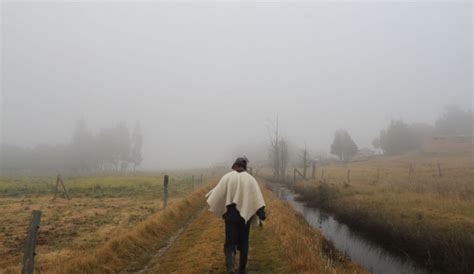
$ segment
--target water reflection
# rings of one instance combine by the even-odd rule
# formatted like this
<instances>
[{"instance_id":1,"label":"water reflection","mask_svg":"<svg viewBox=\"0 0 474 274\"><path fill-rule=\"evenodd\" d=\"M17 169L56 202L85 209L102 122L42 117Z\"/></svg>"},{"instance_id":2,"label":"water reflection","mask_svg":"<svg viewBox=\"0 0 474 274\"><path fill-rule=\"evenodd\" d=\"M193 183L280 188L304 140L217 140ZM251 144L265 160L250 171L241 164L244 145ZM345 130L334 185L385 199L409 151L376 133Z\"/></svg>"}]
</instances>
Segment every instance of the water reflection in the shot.
<instances>
[{"instance_id":1,"label":"water reflection","mask_svg":"<svg viewBox=\"0 0 474 274\"><path fill-rule=\"evenodd\" d=\"M295 194L285 186L281 184L272 183L270 186L279 199L288 201L291 206L297 211L303 214L305 218L311 226L319 228L324 236L333 243L337 249L344 252L354 261L362 265L373 273L380 274L388 274L429 273L411 261L412 260L400 258L380 246L368 241L358 234L350 230L348 226L339 222L330 215L316 208L307 207L301 202L295 200Z\"/></svg>"}]
</instances>

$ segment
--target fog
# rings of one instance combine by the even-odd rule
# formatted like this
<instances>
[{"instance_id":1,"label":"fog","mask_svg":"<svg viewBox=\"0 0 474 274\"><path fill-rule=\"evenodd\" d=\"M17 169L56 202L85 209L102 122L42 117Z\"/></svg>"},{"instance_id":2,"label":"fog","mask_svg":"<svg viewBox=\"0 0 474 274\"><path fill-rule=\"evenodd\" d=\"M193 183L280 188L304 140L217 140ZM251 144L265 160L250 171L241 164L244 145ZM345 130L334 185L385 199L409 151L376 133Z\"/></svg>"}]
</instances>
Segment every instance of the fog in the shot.
<instances>
[{"instance_id":1,"label":"fog","mask_svg":"<svg viewBox=\"0 0 474 274\"><path fill-rule=\"evenodd\" d=\"M337 129L345 128L359 147L371 147L372 141L392 119L402 119L407 122L433 123L448 105L457 105L464 109L472 108L473 101L472 40L472 2L377 3L373 2L297 3L159 3L66 2L62 3L4 1L1 5L1 143L31 147L40 144L68 144L79 119L85 120L89 129L94 133L123 121L131 128L139 120L143 133L143 169L190 167L204 167L218 163L231 161L236 154L251 154L250 148L269 141L268 123L278 116L281 134L297 147L305 144L313 151L328 151Z\"/></svg>"}]
</instances>

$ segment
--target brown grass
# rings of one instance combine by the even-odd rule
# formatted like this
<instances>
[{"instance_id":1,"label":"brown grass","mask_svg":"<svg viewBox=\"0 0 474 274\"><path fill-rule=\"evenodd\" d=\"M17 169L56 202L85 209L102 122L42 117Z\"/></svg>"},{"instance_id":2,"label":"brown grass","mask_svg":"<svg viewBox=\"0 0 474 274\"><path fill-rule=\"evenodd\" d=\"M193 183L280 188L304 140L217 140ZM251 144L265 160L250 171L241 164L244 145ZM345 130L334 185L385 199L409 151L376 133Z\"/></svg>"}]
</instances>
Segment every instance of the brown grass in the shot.
<instances>
[{"instance_id":1,"label":"brown grass","mask_svg":"<svg viewBox=\"0 0 474 274\"><path fill-rule=\"evenodd\" d=\"M42 215L37 250L36 264L39 270L45 271L58 262L70 256L76 250L90 250L132 227L152 214L160 210L162 206L162 200L143 197L127 198L123 197L113 198L108 197L100 198L76 197L69 201L62 199L51 200L51 196L42 196L16 197L0 197L1 212L0 217L0 273L19 273L23 244L32 209L41 209ZM175 203L178 198L174 198L170 203Z\"/></svg>"},{"instance_id":2,"label":"brown grass","mask_svg":"<svg viewBox=\"0 0 474 274\"><path fill-rule=\"evenodd\" d=\"M250 231L250 243L249 260L247 270L259 273L367 273L363 269L350 262L347 258L333 249L324 239L318 230L311 227L300 214L293 211L288 204L275 198L271 192L263 188L264 195L267 205L268 220L263 227L252 227ZM224 224L223 220L207 211L203 211L198 216L195 221L191 223L172 247L149 268L149 273L225 273L225 269L223 249L224 235Z\"/></svg>"},{"instance_id":3,"label":"brown grass","mask_svg":"<svg viewBox=\"0 0 474 274\"><path fill-rule=\"evenodd\" d=\"M153 215L125 234L114 238L90 254L75 253L75 258L66 261L53 271L60 273L104 273L131 272L144 270L148 273L224 273L225 269L223 252L224 226L223 220L207 211L203 195L208 189L200 189L163 211ZM352 263L345 257L336 251L326 242L317 229L310 227L301 215L293 211L287 203L277 200L269 190L263 189L267 205L269 218L264 227L251 229L250 249L248 270L260 273L366 273L363 269ZM184 230L173 244L160 257L154 257L158 250L166 246L170 238L184 225Z\"/></svg>"},{"instance_id":4,"label":"brown grass","mask_svg":"<svg viewBox=\"0 0 474 274\"><path fill-rule=\"evenodd\" d=\"M265 228L268 232L268 236L275 242L271 244L278 247L280 253L293 271L287 273L367 273L365 270L353 263L341 253L334 249L324 238L319 230L310 226L306 221L302 215L294 211L288 203L276 199L269 190L264 189L264 193L267 204L269 218Z\"/></svg>"},{"instance_id":5,"label":"brown grass","mask_svg":"<svg viewBox=\"0 0 474 274\"><path fill-rule=\"evenodd\" d=\"M432 268L459 273L468 273L474 269L472 258L474 258L474 192L474 168L471 155L449 155L439 156L416 154L402 156L382 158L374 160L343 165L333 165L320 167L319 176L324 168L325 178L318 177L316 181L297 182L296 189L309 204L326 208L347 223L365 232L369 232L373 238L390 247L397 249ZM437 164L439 160L442 171L442 177L438 176ZM351 180L348 184L347 169L351 169ZM380 168L380 178L376 180L376 170ZM413 168L410 175L410 164Z\"/></svg>"},{"instance_id":6,"label":"brown grass","mask_svg":"<svg viewBox=\"0 0 474 274\"><path fill-rule=\"evenodd\" d=\"M166 241L188 220L201 209L202 209L205 203L203 196L210 188L207 186L201 188L189 195L184 199L153 215L143 222L139 224L130 231L124 234L112 239L92 253L89 252L85 253L78 252L74 257L69 260L65 261L51 272L64 273L113 273L138 270L148 261L157 250L166 245Z\"/></svg>"}]
</instances>

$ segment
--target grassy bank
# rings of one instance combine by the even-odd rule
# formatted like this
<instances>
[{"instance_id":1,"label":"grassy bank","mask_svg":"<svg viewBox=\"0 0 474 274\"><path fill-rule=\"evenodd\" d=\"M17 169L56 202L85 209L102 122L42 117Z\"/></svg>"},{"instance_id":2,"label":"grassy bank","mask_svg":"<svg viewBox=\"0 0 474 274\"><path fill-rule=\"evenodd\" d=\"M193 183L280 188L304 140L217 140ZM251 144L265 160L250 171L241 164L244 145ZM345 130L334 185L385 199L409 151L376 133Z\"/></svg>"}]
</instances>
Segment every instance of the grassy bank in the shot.
<instances>
[{"instance_id":1,"label":"grassy bank","mask_svg":"<svg viewBox=\"0 0 474 274\"><path fill-rule=\"evenodd\" d=\"M282 254L284 260L291 269L290 273L368 273L364 269L350 261L345 255L335 249L322 235L320 231L310 226L301 214L295 212L288 203L279 200L267 189L263 189L268 211L268 220L264 229L267 234L268 240L272 246L276 246L279 254ZM268 256L272 255L267 252Z\"/></svg>"},{"instance_id":2,"label":"grassy bank","mask_svg":"<svg viewBox=\"0 0 474 274\"><path fill-rule=\"evenodd\" d=\"M389 248L414 259L430 268L447 273L472 273L474 268L474 193L472 155L429 156L416 154L399 157L381 158L365 162L320 167L316 180L299 181L294 185L295 189L309 205L321 207L333 213L341 220ZM441 177L438 170L438 162L440 163Z\"/></svg>"}]
</instances>

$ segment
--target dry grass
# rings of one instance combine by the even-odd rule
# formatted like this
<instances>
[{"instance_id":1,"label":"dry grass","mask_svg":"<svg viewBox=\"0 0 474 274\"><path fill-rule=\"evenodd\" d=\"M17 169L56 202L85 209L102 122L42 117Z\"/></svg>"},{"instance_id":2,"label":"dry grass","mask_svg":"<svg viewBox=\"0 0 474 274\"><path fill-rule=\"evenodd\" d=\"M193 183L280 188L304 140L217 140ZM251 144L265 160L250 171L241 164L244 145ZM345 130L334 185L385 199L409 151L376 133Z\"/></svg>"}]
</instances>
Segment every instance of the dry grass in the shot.
<instances>
[{"instance_id":1,"label":"dry grass","mask_svg":"<svg viewBox=\"0 0 474 274\"><path fill-rule=\"evenodd\" d=\"M43 217L35 271L39 273L107 273L130 272L169 273L223 273L225 268L223 255L224 225L222 219L207 212L204 194L212 187L208 184L181 198L175 198L165 210L161 210L161 201L145 196L91 198L87 197L76 197L70 201L58 199L52 203L50 197L32 195L22 198L9 196L1 198L3 218L2 223L8 223L3 230L2 239L17 239L9 257L3 255L1 261L3 273L19 273L20 246L32 208L39 208L43 209ZM263 192L266 200L269 219L264 228L251 228L250 251L248 269L262 273L366 273L361 268L352 263L345 257L336 251L326 242L317 229L310 227L301 215L293 211L288 204L273 197L272 193L264 188ZM182 232L174 243L161 256L156 256L169 245L169 241L180 229ZM18 230L20 219L24 224Z\"/></svg>"},{"instance_id":2,"label":"dry grass","mask_svg":"<svg viewBox=\"0 0 474 274\"><path fill-rule=\"evenodd\" d=\"M320 231L310 226L301 214L295 212L288 203L276 199L269 190L264 189L264 193L267 204L269 218L266 224L265 230L267 230L268 236L273 241L272 245L278 247L279 252L287 263L292 271L287 273L367 273L365 270L353 263L346 257L335 249L325 240Z\"/></svg>"},{"instance_id":3,"label":"dry grass","mask_svg":"<svg viewBox=\"0 0 474 274\"><path fill-rule=\"evenodd\" d=\"M44 272L63 273L107 273L130 272L166 273L224 273L225 269L223 252L224 226L222 219L212 214L206 210L204 195L210 186L195 191L165 210L153 214L144 221L120 235L115 235L112 239L92 250L76 250L61 260L61 265L48 267ZM251 228L250 251L248 269L260 273L367 273L362 269L351 262L336 251L326 242L317 229L310 227L301 215L293 211L287 203L277 200L268 190L263 189L267 204L269 218L264 228ZM160 257L153 257L168 245L170 240L181 228L185 228L175 242Z\"/></svg>"},{"instance_id":4,"label":"dry grass","mask_svg":"<svg viewBox=\"0 0 474 274\"><path fill-rule=\"evenodd\" d=\"M44 177L38 177L32 180L27 177L12 177L0 179L0 210L0 273L18 273L21 267L22 246L24 241L31 213L35 209L41 209L42 215L37 249L36 267L39 272L48 272L53 266L74 256L77 251L87 252L96 248L111 239L126 232L149 216L161 210L162 206L162 192L156 190L161 190L162 178L156 175L138 176L112 176L84 177L65 180L67 186L78 191L71 191L72 200L58 198L52 202L52 194L48 184L54 184L54 178ZM169 204L173 204L180 200L182 196L191 190L190 182L186 181L189 176L173 176L170 185L170 192ZM128 196L123 191L127 189L132 189ZM96 188L101 185L101 189Z\"/></svg>"},{"instance_id":5,"label":"dry grass","mask_svg":"<svg viewBox=\"0 0 474 274\"><path fill-rule=\"evenodd\" d=\"M458 273L467 273L473 269L474 245L474 169L471 154L439 156L412 154L398 157L382 158L365 162L320 167L316 181L297 182L296 189L307 203L327 208L344 221L363 231L368 232L377 240L414 258L430 267ZM437 161L441 165L442 177L438 176ZM350 184L347 179L347 169L351 169ZM379 180L375 178L379 168ZM321 178L322 168L325 176Z\"/></svg>"},{"instance_id":6,"label":"dry grass","mask_svg":"<svg viewBox=\"0 0 474 274\"><path fill-rule=\"evenodd\" d=\"M439 155L427 154L413 153L408 155L389 157L381 157L368 161L337 165L319 166L316 180L339 185L344 183L348 183L347 176L347 172L350 168L350 184L358 186L376 186L374 189L400 190L424 194L433 194L443 198L447 197L468 200L474 199L474 162L472 153ZM438 163L439 163L442 177L438 173ZM410 173L410 166L412 170ZM377 173L379 174L378 180Z\"/></svg>"},{"instance_id":7,"label":"dry grass","mask_svg":"<svg viewBox=\"0 0 474 274\"><path fill-rule=\"evenodd\" d=\"M153 255L157 250L166 245L167 240L188 220L198 211L203 208L205 201L202 196L209 190L209 187L202 187L182 200L155 214L126 233L110 240L105 244L101 246L93 252L79 252L52 271L58 273L114 273L126 271L126 272L138 270L150 260Z\"/></svg>"},{"instance_id":8,"label":"dry grass","mask_svg":"<svg viewBox=\"0 0 474 274\"><path fill-rule=\"evenodd\" d=\"M20 266L23 242L32 210L37 209L42 210L40 233L37 249L37 264L39 270L47 270L50 266L67 257L75 250L87 250L92 249L128 229L155 212L159 211L163 205L161 200L142 197L124 198L75 198L70 201L59 199L51 202L51 197L43 196L25 198L7 197L0 198L0 205L2 214L0 214L0 268L6 273L12 272L17 274ZM176 197L170 203L175 203Z\"/></svg>"},{"instance_id":9,"label":"dry grass","mask_svg":"<svg viewBox=\"0 0 474 274\"><path fill-rule=\"evenodd\" d=\"M267 205L268 219L264 227L252 227L250 231L250 245L248 271L259 273L368 273L361 268L352 263L345 257L333 249L324 239L318 230L311 227L300 214L293 211L287 203L278 200L268 190L263 189ZM222 219L206 211L202 211L198 216L186 229L172 247L149 268L149 273L225 273L225 269L223 249L224 235L224 223Z\"/></svg>"}]
</instances>

